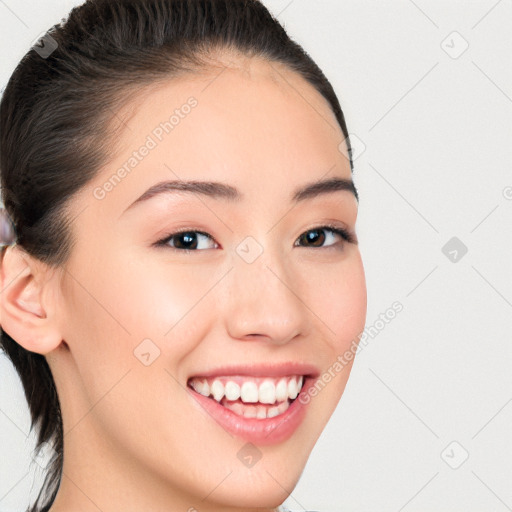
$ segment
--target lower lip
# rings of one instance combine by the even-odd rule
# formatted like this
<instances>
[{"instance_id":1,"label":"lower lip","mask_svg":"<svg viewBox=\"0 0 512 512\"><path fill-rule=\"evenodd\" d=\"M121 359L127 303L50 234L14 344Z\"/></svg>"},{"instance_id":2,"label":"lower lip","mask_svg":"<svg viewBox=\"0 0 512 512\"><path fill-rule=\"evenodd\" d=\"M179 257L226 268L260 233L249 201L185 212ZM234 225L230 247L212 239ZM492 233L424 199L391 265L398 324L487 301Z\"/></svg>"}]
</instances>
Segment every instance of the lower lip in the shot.
<instances>
[{"instance_id":1,"label":"lower lip","mask_svg":"<svg viewBox=\"0 0 512 512\"><path fill-rule=\"evenodd\" d=\"M303 404L299 399L302 394L306 393L309 386L313 384L314 379L306 378L300 394L290 405L285 412L272 418L260 419L243 417L221 405L215 400L204 396L187 387L193 397L209 414L220 426L230 433L258 445L270 445L283 442L290 438L302 422L305 416L307 404Z\"/></svg>"}]
</instances>

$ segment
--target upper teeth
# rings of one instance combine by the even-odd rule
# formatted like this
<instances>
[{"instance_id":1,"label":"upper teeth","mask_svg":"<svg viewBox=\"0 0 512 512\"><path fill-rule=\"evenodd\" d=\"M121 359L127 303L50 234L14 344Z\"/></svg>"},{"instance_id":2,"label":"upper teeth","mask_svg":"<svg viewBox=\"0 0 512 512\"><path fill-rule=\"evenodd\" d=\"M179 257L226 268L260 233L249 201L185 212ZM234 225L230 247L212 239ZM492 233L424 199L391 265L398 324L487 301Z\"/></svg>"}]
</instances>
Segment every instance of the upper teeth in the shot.
<instances>
[{"instance_id":1,"label":"upper teeth","mask_svg":"<svg viewBox=\"0 0 512 512\"><path fill-rule=\"evenodd\" d=\"M234 401L240 398L243 403L252 403L273 404L277 402L282 402L288 399L295 399L302 388L303 382L303 376L293 376L278 378L253 378L239 376L235 377L197 378L191 379L190 383L195 391L205 396L211 396L219 403L225 396L228 401Z\"/></svg>"}]
</instances>

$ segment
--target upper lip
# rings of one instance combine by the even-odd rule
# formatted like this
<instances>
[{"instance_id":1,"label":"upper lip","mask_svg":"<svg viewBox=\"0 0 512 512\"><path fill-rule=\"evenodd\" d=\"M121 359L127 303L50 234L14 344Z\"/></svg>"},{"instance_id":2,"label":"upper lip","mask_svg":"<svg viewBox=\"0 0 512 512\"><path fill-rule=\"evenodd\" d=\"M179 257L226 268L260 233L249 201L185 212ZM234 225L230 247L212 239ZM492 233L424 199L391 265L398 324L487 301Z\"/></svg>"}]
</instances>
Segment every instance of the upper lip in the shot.
<instances>
[{"instance_id":1,"label":"upper lip","mask_svg":"<svg viewBox=\"0 0 512 512\"><path fill-rule=\"evenodd\" d=\"M197 377L236 376L269 377L280 377L292 375L301 375L314 378L318 377L320 373L316 366L307 363L293 362L283 362L281 363L275 363L271 364L267 363L254 364L228 365L216 367L190 376L190 378Z\"/></svg>"}]
</instances>

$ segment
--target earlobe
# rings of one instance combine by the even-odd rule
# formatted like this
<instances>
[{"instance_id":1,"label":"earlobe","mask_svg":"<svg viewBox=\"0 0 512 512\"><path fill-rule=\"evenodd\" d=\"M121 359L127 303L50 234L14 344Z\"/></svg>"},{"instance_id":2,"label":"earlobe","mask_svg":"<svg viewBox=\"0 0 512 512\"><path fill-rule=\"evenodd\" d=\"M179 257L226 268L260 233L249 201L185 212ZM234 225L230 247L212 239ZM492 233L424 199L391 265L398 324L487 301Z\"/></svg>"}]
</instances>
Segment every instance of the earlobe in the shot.
<instances>
[{"instance_id":1,"label":"earlobe","mask_svg":"<svg viewBox=\"0 0 512 512\"><path fill-rule=\"evenodd\" d=\"M47 354L56 348L62 341L54 318L50 315L42 302L43 297L51 294L43 295L43 286L49 283L43 278L44 269L41 264L25 253L17 246L5 248L1 262L0 281L2 287L0 291L0 324L3 330L19 344L29 351L43 354Z\"/></svg>"}]
</instances>

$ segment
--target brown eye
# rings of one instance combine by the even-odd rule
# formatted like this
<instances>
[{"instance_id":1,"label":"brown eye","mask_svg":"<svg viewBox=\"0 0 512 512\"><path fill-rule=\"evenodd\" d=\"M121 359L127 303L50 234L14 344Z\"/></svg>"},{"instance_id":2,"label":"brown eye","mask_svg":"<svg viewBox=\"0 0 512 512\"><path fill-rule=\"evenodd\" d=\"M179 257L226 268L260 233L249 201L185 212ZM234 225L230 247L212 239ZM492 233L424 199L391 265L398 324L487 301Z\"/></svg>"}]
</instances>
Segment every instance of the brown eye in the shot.
<instances>
[{"instance_id":1,"label":"brown eye","mask_svg":"<svg viewBox=\"0 0 512 512\"><path fill-rule=\"evenodd\" d=\"M331 226L323 226L309 230L301 235L297 241L296 245L302 245L313 248L327 248L333 246L343 245L343 242L355 243L355 238L350 233L343 229ZM341 239L341 243L337 244L336 241L336 236Z\"/></svg>"},{"instance_id":2,"label":"brown eye","mask_svg":"<svg viewBox=\"0 0 512 512\"><path fill-rule=\"evenodd\" d=\"M310 244L315 247L322 246L326 238L325 234L322 229L315 229L307 232L300 236L300 240L306 244Z\"/></svg>"}]
</instances>

